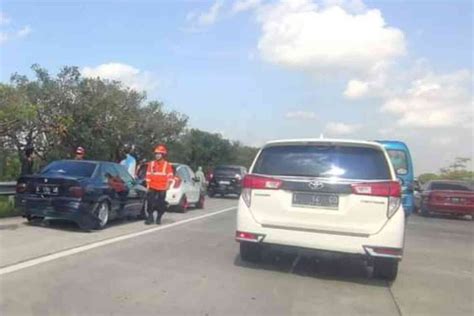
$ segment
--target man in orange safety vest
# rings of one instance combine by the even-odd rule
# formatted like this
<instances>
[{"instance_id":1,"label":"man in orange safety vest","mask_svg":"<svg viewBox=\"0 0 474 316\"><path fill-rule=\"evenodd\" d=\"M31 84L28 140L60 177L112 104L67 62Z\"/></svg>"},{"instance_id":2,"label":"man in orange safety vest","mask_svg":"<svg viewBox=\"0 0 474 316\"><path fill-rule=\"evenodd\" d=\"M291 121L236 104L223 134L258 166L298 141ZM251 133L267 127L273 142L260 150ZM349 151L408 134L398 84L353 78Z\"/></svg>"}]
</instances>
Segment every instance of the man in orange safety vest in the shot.
<instances>
[{"instance_id":1,"label":"man in orange safety vest","mask_svg":"<svg viewBox=\"0 0 474 316\"><path fill-rule=\"evenodd\" d=\"M167 148L163 145L159 145L154 149L155 159L147 164L146 181L148 190L147 197L147 207L148 215L145 224L149 225L154 223L154 212L157 211L156 224L161 224L161 219L166 210L166 193L169 188L174 176L172 165L165 159L167 155Z\"/></svg>"}]
</instances>

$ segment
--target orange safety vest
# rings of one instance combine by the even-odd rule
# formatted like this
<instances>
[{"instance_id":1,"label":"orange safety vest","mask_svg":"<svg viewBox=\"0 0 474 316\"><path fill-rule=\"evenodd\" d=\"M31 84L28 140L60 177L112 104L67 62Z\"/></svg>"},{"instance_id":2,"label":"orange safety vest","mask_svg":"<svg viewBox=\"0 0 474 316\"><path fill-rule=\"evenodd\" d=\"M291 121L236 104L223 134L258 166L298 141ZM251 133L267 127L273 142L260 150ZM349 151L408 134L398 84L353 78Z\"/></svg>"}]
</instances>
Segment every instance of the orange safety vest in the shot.
<instances>
[{"instance_id":1,"label":"orange safety vest","mask_svg":"<svg viewBox=\"0 0 474 316\"><path fill-rule=\"evenodd\" d=\"M146 176L146 180L148 188L159 191L164 191L168 190L170 183L173 178L173 170L172 165L168 162L163 159L158 161L154 160L148 164Z\"/></svg>"}]
</instances>

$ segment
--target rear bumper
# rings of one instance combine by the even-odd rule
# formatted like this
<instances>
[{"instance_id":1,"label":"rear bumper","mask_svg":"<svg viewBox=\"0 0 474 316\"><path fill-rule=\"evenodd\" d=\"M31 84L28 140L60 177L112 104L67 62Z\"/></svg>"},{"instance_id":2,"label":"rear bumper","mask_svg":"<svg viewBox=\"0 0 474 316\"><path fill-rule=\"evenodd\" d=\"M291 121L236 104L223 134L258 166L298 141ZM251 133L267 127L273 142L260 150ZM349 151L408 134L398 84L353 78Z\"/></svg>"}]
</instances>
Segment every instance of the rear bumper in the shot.
<instances>
[{"instance_id":1,"label":"rear bumper","mask_svg":"<svg viewBox=\"0 0 474 316\"><path fill-rule=\"evenodd\" d=\"M167 202L169 206L175 206L179 205L183 195L183 192L179 190L173 190L171 189L167 191L166 196L166 202Z\"/></svg>"},{"instance_id":2,"label":"rear bumper","mask_svg":"<svg viewBox=\"0 0 474 316\"><path fill-rule=\"evenodd\" d=\"M242 190L241 186L239 185L224 185L226 186L218 185L209 185L207 190L209 193L226 194L241 194Z\"/></svg>"},{"instance_id":3,"label":"rear bumper","mask_svg":"<svg viewBox=\"0 0 474 316\"><path fill-rule=\"evenodd\" d=\"M367 257L388 257L401 259L403 250L404 240L405 215L401 207L377 234L369 235L355 235L343 234L295 230L282 228L266 227L256 222L250 211L240 198L237 216L237 231L242 232L247 232L261 236L258 242L265 244L287 246L320 251L325 251ZM378 252L382 249L394 250L394 254ZM237 238L237 241L242 241Z\"/></svg>"},{"instance_id":4,"label":"rear bumper","mask_svg":"<svg viewBox=\"0 0 474 316\"><path fill-rule=\"evenodd\" d=\"M470 206L466 206L457 204L436 204L430 203L423 207L425 208L430 212L440 213L453 214L453 213L458 214L466 214L466 215L470 214L474 214L474 207Z\"/></svg>"},{"instance_id":5,"label":"rear bumper","mask_svg":"<svg viewBox=\"0 0 474 316\"><path fill-rule=\"evenodd\" d=\"M21 213L25 217L38 217L48 219L60 219L74 222L81 226L88 226L97 223L98 219L91 213L94 208L94 204L86 203L74 198L55 198L45 199L36 197L20 196L16 196L15 201L15 206Z\"/></svg>"}]
</instances>

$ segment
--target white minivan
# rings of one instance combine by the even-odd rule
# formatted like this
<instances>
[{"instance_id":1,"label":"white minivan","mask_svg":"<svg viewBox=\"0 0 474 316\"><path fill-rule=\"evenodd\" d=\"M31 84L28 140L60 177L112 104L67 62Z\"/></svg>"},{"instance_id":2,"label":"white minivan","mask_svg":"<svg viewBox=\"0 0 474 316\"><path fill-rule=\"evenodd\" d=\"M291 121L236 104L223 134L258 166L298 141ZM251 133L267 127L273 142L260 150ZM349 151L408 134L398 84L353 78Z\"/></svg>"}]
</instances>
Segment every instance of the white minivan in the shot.
<instances>
[{"instance_id":1,"label":"white minivan","mask_svg":"<svg viewBox=\"0 0 474 316\"><path fill-rule=\"evenodd\" d=\"M401 204L401 187L385 150L380 144L373 142L346 140L316 139L270 141L260 150L248 174L243 181L243 189L238 208L236 239L240 244L240 255L243 260L254 262L260 260L263 248L267 245L279 245L362 256L374 265L374 276L392 281L397 277L398 265L403 253L405 217Z\"/></svg>"}]
</instances>

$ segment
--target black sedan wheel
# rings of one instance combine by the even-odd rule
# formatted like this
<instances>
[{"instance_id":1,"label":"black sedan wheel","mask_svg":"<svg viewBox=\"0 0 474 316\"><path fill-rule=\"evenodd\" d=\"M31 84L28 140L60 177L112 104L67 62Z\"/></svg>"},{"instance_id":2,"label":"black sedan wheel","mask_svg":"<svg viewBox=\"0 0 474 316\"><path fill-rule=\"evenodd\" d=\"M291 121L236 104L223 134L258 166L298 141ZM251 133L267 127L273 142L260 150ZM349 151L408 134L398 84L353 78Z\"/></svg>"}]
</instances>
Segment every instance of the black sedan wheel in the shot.
<instances>
[{"instance_id":1,"label":"black sedan wheel","mask_svg":"<svg viewBox=\"0 0 474 316\"><path fill-rule=\"evenodd\" d=\"M105 228L107 224L109 219L110 209L109 204L106 202L100 202L97 206L93 214L97 217L98 221L96 227L96 229L101 229Z\"/></svg>"}]
</instances>

